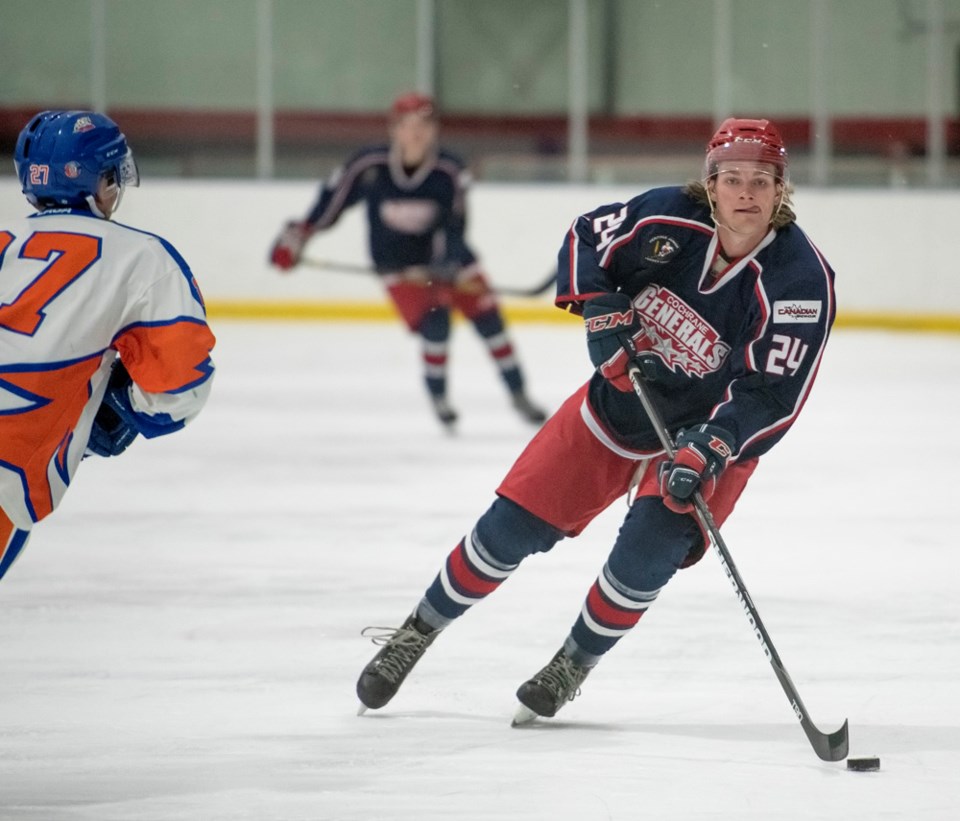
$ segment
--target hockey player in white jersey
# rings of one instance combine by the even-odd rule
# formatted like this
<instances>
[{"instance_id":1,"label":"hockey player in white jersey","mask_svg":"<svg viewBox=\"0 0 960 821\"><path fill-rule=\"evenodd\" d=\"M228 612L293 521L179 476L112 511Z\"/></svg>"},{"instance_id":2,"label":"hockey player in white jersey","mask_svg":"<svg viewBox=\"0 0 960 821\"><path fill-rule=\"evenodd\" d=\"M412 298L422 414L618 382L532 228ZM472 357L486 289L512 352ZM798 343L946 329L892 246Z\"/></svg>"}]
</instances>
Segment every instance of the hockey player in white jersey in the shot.
<instances>
[{"instance_id":1,"label":"hockey player in white jersey","mask_svg":"<svg viewBox=\"0 0 960 821\"><path fill-rule=\"evenodd\" d=\"M126 187L140 184L137 167L124 135L110 117L90 111L44 111L31 118L18 137L14 162L23 191L36 213L0 227L0 579L23 551L32 527L59 505L84 455L117 456L139 435L150 438L178 431L198 414L209 395L214 368L209 355L216 341L207 324L202 296L187 263L166 239L110 221Z\"/></svg>"}]
</instances>

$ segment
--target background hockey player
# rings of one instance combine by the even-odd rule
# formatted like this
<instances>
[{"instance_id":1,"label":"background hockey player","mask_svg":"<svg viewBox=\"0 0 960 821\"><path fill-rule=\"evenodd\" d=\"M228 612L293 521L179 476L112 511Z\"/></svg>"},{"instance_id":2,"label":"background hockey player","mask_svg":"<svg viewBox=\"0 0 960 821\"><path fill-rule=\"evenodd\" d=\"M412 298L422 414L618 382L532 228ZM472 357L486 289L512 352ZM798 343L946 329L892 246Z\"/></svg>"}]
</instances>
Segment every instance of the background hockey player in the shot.
<instances>
[{"instance_id":1,"label":"background hockey player","mask_svg":"<svg viewBox=\"0 0 960 821\"><path fill-rule=\"evenodd\" d=\"M443 629L503 583L529 554L549 551L561 538L578 535L598 513L629 492L633 498L614 545L566 639L551 661L518 689L518 720L551 716L576 694L592 668L640 619L677 570L699 561L707 543L691 505L695 491L703 495L718 526L727 519L763 454L773 447L793 424L810 392L835 314L832 269L796 223L790 203L786 151L777 128L767 120L728 119L708 143L701 183L651 190L625 203L608 204L574 220L560 251L556 304L584 316L588 351L595 370L591 379L568 399L528 445L500 485L493 504L449 556L411 616L397 629L374 638L383 647L361 674L356 690L364 707L380 708L391 699L415 663ZM669 462L626 374L632 360L641 370L650 395L677 445L676 457Z\"/></svg>"},{"instance_id":2,"label":"background hockey player","mask_svg":"<svg viewBox=\"0 0 960 821\"><path fill-rule=\"evenodd\" d=\"M390 144L361 149L322 185L317 200L303 221L288 223L271 250L271 263L285 271L297 266L307 240L315 233L332 227L345 209L365 199L369 231L369 249L375 267L397 311L409 329L421 337L426 386L436 415L443 424L452 425L458 417L447 397L447 368L452 309L462 312L482 338L508 390L514 407L523 418L538 425L544 421L546 414L529 400L525 390L525 380L496 298L475 255L465 241L467 173L460 159L438 147L438 122L433 98L413 92L399 96L391 107Z\"/></svg>"},{"instance_id":3,"label":"background hockey player","mask_svg":"<svg viewBox=\"0 0 960 821\"><path fill-rule=\"evenodd\" d=\"M126 187L140 184L137 167L124 135L108 116L86 111L45 111L33 117L21 132L15 148L15 167L25 196L38 212L0 228L0 404L0 578L24 548L33 525L51 513L63 497L84 455L117 456L140 434L150 438L175 432L196 416L208 398L214 372L210 354L216 340L207 325L201 294L185 260L162 238L111 222Z\"/></svg>"}]
</instances>

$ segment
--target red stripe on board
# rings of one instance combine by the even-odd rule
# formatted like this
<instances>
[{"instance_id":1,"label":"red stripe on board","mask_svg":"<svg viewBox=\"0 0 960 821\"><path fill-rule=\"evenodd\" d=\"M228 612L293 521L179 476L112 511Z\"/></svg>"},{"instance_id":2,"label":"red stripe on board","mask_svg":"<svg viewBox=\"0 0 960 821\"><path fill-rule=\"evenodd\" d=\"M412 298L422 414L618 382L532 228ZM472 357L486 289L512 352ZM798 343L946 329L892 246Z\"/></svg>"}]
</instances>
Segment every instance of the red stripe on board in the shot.
<instances>
[{"instance_id":1,"label":"red stripe on board","mask_svg":"<svg viewBox=\"0 0 960 821\"><path fill-rule=\"evenodd\" d=\"M191 145L255 145L258 118L254 108L223 110L171 108L111 107L109 112L133 143L152 140ZM674 150L701 150L715 126L710 114L698 116L592 116L588 119L591 140L622 144L632 152L642 145L662 146ZM275 111L274 122L276 144L315 148L319 141L348 142L383 140L386 136L388 121L387 111L345 111L305 109L297 110L283 109ZM871 117L840 115L831 120L831 141L836 151L892 152L906 150L925 151L927 124L925 116ZM568 119L563 115L504 115L444 110L442 121L445 138L489 139L499 141L506 137L527 138L543 144L562 144L567 137ZM11 144L32 115L48 106L36 101L32 105L0 106L0 138ZM811 147L814 127L811 117L774 117L792 152ZM947 147L954 152L960 144L960 118L948 117L945 124Z\"/></svg>"}]
</instances>

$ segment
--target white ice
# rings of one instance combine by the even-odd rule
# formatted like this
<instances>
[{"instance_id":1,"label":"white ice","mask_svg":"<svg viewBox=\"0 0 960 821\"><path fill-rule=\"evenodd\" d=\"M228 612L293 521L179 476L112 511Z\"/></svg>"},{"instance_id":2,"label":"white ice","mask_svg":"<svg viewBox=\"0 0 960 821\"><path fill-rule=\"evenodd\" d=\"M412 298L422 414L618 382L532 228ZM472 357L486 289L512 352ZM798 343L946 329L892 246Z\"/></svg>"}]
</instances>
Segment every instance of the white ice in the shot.
<instances>
[{"instance_id":1,"label":"white ice","mask_svg":"<svg viewBox=\"0 0 960 821\"><path fill-rule=\"evenodd\" d=\"M558 718L521 731L510 727L516 687L546 662L562 641L605 557L626 507L618 502L579 537L527 562L504 586L441 636L389 706L358 718L354 681L376 649L359 635L366 625L396 625L407 615L450 550L489 504L495 486L533 432L511 411L491 365L467 326L455 327L451 392L463 420L457 437L445 436L430 415L419 381L416 344L398 325L216 322L218 375L210 405L192 427L165 440L139 441L118 460L86 460L62 508L36 529L30 546L0 585L0 646L4 658L0 704L0 817L5 821L464 819L656 819L660 821L804 819L956 819L960 802L960 547L957 543L960 337L837 330L805 413L780 446L765 458L723 535L812 719L825 731L850 721L851 756L880 756L880 773L855 773L815 758L713 552L674 579L635 630L609 654ZM553 408L588 375L580 327L571 324L513 326L533 396Z\"/></svg>"}]
</instances>

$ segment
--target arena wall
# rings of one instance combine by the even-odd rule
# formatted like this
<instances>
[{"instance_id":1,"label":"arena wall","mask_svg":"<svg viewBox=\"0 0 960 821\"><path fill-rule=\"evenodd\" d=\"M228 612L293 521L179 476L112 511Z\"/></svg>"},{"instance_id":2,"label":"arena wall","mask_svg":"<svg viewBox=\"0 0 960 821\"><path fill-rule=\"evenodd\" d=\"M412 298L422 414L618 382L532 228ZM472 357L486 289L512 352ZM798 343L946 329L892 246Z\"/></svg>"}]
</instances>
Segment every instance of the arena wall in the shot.
<instances>
[{"instance_id":1,"label":"arena wall","mask_svg":"<svg viewBox=\"0 0 960 821\"><path fill-rule=\"evenodd\" d=\"M141 188L127 191L117 220L168 238L190 263L205 295L212 317L389 319L392 315L374 275L302 266L291 274L281 274L266 263L271 242L286 220L302 217L315 196L316 183L182 180L145 180ZM960 331L960 279L955 268L960 220L960 192L883 189L801 189L794 196L799 222L837 270L838 325L849 325ZM555 262L556 252L573 217L602 203L627 200L642 188L477 183L471 192L468 235L494 284L525 288L542 282ZM306 253L312 259L362 267L367 264L365 226L362 208L354 208L331 231L313 237ZM515 320L562 321L566 315L552 307L549 293L537 298L504 298L509 313ZM29 210L13 178L0 179L0 217L4 222Z\"/></svg>"}]
</instances>

